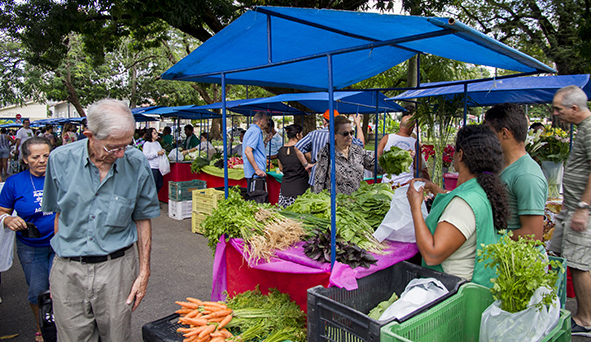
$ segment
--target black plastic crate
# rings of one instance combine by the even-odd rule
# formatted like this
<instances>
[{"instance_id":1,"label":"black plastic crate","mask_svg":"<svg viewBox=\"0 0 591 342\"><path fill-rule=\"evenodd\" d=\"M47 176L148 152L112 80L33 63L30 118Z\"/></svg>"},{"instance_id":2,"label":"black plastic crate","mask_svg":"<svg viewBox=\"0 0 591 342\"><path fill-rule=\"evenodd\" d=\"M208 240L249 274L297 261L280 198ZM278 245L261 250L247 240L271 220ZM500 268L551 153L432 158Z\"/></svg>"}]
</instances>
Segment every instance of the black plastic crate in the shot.
<instances>
[{"instance_id":1,"label":"black plastic crate","mask_svg":"<svg viewBox=\"0 0 591 342\"><path fill-rule=\"evenodd\" d=\"M354 342L361 341L380 342L380 328L394 321L402 322L420 313L425 311L455 294L466 279L439 272L403 261L385 269L358 280L358 289L350 291L335 287L325 288L320 285L307 290L308 329L308 342L332 341L339 342ZM367 316L368 312L381 302L389 299L395 291L399 297L410 281L417 278L435 278L441 281L450 292L446 295L398 320L378 321Z\"/></svg>"},{"instance_id":2,"label":"black plastic crate","mask_svg":"<svg viewBox=\"0 0 591 342\"><path fill-rule=\"evenodd\" d=\"M178 322L179 314L176 313L146 324L142 328L142 337L144 342L182 342L184 339L183 335L177 332L177 328L182 327L189 327Z\"/></svg>"}]
</instances>

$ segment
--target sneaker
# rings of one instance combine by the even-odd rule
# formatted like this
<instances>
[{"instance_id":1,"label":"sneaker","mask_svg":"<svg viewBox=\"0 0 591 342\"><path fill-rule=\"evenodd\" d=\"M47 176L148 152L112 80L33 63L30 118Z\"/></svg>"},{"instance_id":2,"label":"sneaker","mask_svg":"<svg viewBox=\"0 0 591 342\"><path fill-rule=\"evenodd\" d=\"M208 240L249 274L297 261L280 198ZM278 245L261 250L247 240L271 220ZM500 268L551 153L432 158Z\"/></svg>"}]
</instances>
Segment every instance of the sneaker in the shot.
<instances>
[{"instance_id":1,"label":"sneaker","mask_svg":"<svg viewBox=\"0 0 591 342\"><path fill-rule=\"evenodd\" d=\"M580 336L591 337L591 328L586 327L578 325L571 316L571 323L572 335L575 336Z\"/></svg>"}]
</instances>

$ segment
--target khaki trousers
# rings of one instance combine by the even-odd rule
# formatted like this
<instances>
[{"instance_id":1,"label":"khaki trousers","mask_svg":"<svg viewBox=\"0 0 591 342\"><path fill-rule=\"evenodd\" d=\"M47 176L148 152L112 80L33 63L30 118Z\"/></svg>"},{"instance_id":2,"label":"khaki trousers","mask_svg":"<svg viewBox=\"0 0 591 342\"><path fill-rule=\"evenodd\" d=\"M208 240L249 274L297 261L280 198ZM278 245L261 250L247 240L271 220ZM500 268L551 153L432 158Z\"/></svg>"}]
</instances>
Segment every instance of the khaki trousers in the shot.
<instances>
[{"instance_id":1,"label":"khaki trousers","mask_svg":"<svg viewBox=\"0 0 591 342\"><path fill-rule=\"evenodd\" d=\"M127 306L126 301L131 291L132 286L138 274L138 260L136 246L125 251L125 255L116 259L94 264L86 264L55 256L54 262L50 275L50 287L58 339L59 342L98 342L100 337L100 342L127 342L131 340L131 316L133 303Z\"/></svg>"}]
</instances>

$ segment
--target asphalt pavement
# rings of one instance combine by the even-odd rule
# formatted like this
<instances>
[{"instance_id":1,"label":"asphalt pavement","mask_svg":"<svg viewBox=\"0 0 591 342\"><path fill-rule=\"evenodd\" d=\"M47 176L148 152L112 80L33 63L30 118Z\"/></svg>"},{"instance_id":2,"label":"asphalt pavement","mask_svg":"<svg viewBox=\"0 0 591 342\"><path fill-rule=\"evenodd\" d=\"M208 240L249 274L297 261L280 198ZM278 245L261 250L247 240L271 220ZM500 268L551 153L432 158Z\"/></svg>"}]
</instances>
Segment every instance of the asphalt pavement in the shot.
<instances>
[{"instance_id":1,"label":"asphalt pavement","mask_svg":"<svg viewBox=\"0 0 591 342\"><path fill-rule=\"evenodd\" d=\"M169 218L167 212L167 203L162 203L161 216L152 221L153 231L151 267L151 275L146 296L137 310L133 313L132 326L132 338L130 342L142 342L141 328L145 324L162 318L174 312L179 307L173 302L190 297L210 299L213 262L212 252L207 245L207 241L202 235L191 233L191 220L187 219L180 221ZM35 325L34 318L26 299L27 288L23 273L18 260L15 254L13 266L1 275L0 296L2 300L0 307L0 339L5 336L18 334L6 342L34 341ZM570 298L567 302L567 310L576 311L576 302ZM590 342L591 338L573 337L572 342Z\"/></svg>"}]
</instances>

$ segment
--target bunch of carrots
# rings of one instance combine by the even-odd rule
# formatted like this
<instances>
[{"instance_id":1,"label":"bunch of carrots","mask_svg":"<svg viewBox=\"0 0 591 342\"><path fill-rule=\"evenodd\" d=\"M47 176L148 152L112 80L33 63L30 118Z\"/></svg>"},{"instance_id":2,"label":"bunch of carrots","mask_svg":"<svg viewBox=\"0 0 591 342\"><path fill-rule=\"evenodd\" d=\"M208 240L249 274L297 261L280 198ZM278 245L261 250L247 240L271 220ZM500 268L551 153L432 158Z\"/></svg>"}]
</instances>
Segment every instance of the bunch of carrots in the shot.
<instances>
[{"instance_id":1,"label":"bunch of carrots","mask_svg":"<svg viewBox=\"0 0 591 342\"><path fill-rule=\"evenodd\" d=\"M228 308L226 305L218 302L204 301L194 298L189 297L184 301L174 302L182 307L175 312L180 314L179 322L191 326L187 328L178 327L177 332L182 333L185 338L183 342L224 342L228 339L232 338L233 334L228 331L225 327L232 319L233 315L233 310Z\"/></svg>"}]
</instances>

